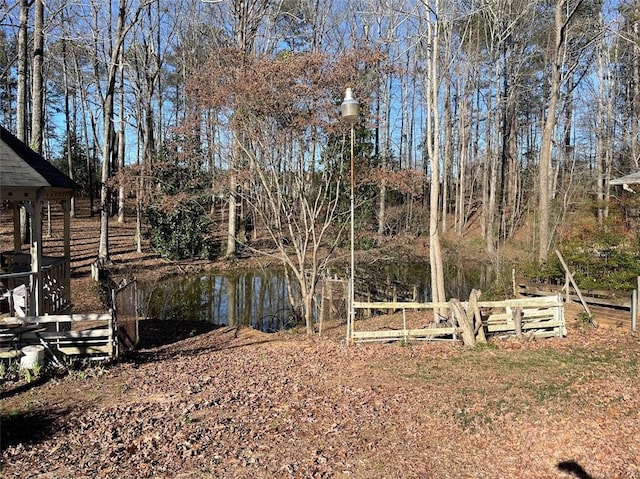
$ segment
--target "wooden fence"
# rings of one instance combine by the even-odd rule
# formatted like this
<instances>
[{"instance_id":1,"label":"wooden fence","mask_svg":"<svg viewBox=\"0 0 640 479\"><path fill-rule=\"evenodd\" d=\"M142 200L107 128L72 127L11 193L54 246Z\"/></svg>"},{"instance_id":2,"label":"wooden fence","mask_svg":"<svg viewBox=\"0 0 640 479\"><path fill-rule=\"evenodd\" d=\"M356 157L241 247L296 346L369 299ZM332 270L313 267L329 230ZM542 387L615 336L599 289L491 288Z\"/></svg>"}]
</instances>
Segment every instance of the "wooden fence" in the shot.
<instances>
[{"instance_id":1,"label":"wooden fence","mask_svg":"<svg viewBox=\"0 0 640 479\"><path fill-rule=\"evenodd\" d=\"M84 314L62 314L3 318L0 322L0 358L15 358L21 355L20 349L24 346L38 344L43 345L53 357L54 361L66 356L86 356L96 359L115 358L124 349L133 349L138 343L137 287L134 282L112 292L112 300L113 306L108 313Z\"/></svg>"},{"instance_id":2,"label":"wooden fence","mask_svg":"<svg viewBox=\"0 0 640 479\"><path fill-rule=\"evenodd\" d=\"M564 312L564 305L561 295L533 298L513 299L501 301L486 301L478 303L481 309L490 312L484 321L486 325L486 331L488 335L497 335L501 334L512 335L519 337L550 337L554 336L563 337L567 334Z\"/></svg>"},{"instance_id":3,"label":"wooden fence","mask_svg":"<svg viewBox=\"0 0 640 479\"><path fill-rule=\"evenodd\" d=\"M371 319L355 321L349 340L356 342L403 340L447 340L454 341L462 338L465 344L475 344L476 337L482 340L487 336L512 336L520 338L547 337L554 336L563 337L567 335L562 299L559 295L536 298L513 299L501 301L480 301L472 300L465 302L454 300L439 303L395 302L354 302L354 310L396 310L401 314L387 315L388 320L374 329L364 329Z\"/></svg>"},{"instance_id":4,"label":"wooden fence","mask_svg":"<svg viewBox=\"0 0 640 479\"><path fill-rule=\"evenodd\" d=\"M638 298L637 289L630 293L625 292L597 290L583 290L581 299L570 285L565 285L560 292L560 286L540 283L518 282L514 289L518 295L525 297L553 296L561 294L565 302L565 309L587 312L582 302L586 304L596 323L601 326L626 329L635 332L637 328Z\"/></svg>"},{"instance_id":5,"label":"wooden fence","mask_svg":"<svg viewBox=\"0 0 640 479\"><path fill-rule=\"evenodd\" d=\"M36 316L24 318L26 323L40 326L43 330L25 334L22 338L24 342L33 343L41 343L52 351L56 351L67 356L86 355L104 358L117 356L117 343L115 335L114 318L110 312L100 314L81 314L59 315Z\"/></svg>"}]
</instances>

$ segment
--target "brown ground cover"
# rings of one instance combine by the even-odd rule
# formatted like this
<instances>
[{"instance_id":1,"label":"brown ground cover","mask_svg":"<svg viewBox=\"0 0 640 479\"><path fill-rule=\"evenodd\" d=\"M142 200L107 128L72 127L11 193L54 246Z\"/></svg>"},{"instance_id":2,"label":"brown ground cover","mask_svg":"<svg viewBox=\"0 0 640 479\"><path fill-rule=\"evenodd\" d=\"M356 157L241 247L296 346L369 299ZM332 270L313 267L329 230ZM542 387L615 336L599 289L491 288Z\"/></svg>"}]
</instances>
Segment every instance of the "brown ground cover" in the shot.
<instances>
[{"instance_id":1,"label":"brown ground cover","mask_svg":"<svg viewBox=\"0 0 640 479\"><path fill-rule=\"evenodd\" d=\"M296 331L268 335L247 329L226 328L194 335L181 341L153 345L120 362L81 369L31 382L3 380L0 407L1 429L0 478L314 478L550 478L555 477L640 478L640 407L638 359L639 339L620 329L579 329L572 325L568 338L522 342L498 340L485 347L470 350L453 343L382 343L345 347L343 324L326 326L322 337L308 337ZM73 283L75 309L89 311L101 307L87 269L96 252L97 220L86 218L73 221L75 261ZM112 247L113 267L155 279L202 265L168 263L150 254L140 256L133 252L132 227L114 225Z\"/></svg>"}]
</instances>

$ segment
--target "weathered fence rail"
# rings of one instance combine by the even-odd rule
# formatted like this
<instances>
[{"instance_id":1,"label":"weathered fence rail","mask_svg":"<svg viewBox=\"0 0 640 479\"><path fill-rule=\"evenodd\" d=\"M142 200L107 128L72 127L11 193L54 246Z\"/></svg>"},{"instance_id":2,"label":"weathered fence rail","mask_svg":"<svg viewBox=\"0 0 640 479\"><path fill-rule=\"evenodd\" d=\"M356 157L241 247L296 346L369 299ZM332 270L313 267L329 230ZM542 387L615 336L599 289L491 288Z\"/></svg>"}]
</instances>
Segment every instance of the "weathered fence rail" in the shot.
<instances>
[{"instance_id":1,"label":"weathered fence rail","mask_svg":"<svg viewBox=\"0 0 640 479\"><path fill-rule=\"evenodd\" d=\"M637 292L622 292L598 290L583 290L582 299L588 306L590 311L599 325L635 330L638 312L637 301ZM537 297L561 295L565 302L565 308L569 311L578 311L582 309L580 299L571 287L566 286L559 292L560 286L555 287L548 284L525 282L519 282L514 289L519 296L533 298Z\"/></svg>"},{"instance_id":2,"label":"weathered fence rail","mask_svg":"<svg viewBox=\"0 0 640 479\"><path fill-rule=\"evenodd\" d=\"M53 351L58 351L66 356L85 355L108 357L113 357L117 355L117 346L115 337L114 318L110 312L100 314L80 314L35 316L23 318L26 323L40 326L45 330L25 334L22 339L26 342L42 342Z\"/></svg>"},{"instance_id":3,"label":"weathered fence rail","mask_svg":"<svg viewBox=\"0 0 640 479\"><path fill-rule=\"evenodd\" d=\"M515 336L520 338L557 336L564 337L567 333L564 315L564 304L560 295L535 298L512 299L501 301L478 301L473 292L468 302L453 301L436 303L432 302L421 303L413 302L353 302L354 310L397 310L401 312L400 318L393 318L382 327L375 329L366 329L367 320L356 321L350 339L355 342L403 340L456 340L462 337L465 344L475 344L476 338L483 342L488 335ZM415 327L416 321L424 323L423 327ZM412 312L411 320L408 319L408 311Z\"/></svg>"},{"instance_id":4,"label":"weathered fence rail","mask_svg":"<svg viewBox=\"0 0 640 479\"><path fill-rule=\"evenodd\" d=\"M352 331L352 340L356 342L400 340L456 340L456 327L450 325L445 322L439 322L431 321L432 326L428 327L410 328L407 323L407 310L450 310L450 303L435 303L431 302L427 303L409 302L404 303L394 302L354 302L353 306L355 310L402 310L402 326L395 328L375 330Z\"/></svg>"},{"instance_id":5,"label":"weathered fence rail","mask_svg":"<svg viewBox=\"0 0 640 479\"><path fill-rule=\"evenodd\" d=\"M478 302L480 308L491 310L485 321L487 334L515 334L518 338L527 334L535 337L566 336L567 332L564 314L564 303L559 295L534 298L513 299L501 301Z\"/></svg>"}]
</instances>

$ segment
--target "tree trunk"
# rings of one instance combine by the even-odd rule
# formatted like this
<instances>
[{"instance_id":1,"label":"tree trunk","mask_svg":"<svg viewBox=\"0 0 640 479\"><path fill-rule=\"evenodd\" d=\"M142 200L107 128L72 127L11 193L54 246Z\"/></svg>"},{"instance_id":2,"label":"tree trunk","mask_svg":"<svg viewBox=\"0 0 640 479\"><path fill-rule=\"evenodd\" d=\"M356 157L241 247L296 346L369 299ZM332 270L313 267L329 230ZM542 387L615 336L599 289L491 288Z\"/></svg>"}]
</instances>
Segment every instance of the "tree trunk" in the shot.
<instances>
[{"instance_id":1,"label":"tree trunk","mask_svg":"<svg viewBox=\"0 0 640 479\"><path fill-rule=\"evenodd\" d=\"M560 84L561 52L563 41L563 32L562 10L566 0L557 0L555 10L555 39L553 53L549 100L542 135L539 165L539 186L538 211L539 216L538 231L538 263L541 264L547 261L550 244L549 220L550 200L550 187L551 161L553 146L553 138L556 119L556 109L560 93Z\"/></svg>"},{"instance_id":2,"label":"tree trunk","mask_svg":"<svg viewBox=\"0 0 640 479\"><path fill-rule=\"evenodd\" d=\"M381 162L382 178L380 184L379 192L378 213L377 218L378 222L377 233L381 238L384 233L386 222L386 206L387 186L386 173L388 166L387 161L387 155L389 150L388 139L389 132L388 125L389 93L387 87L387 75L384 73L380 86L381 101L379 115L379 128L380 133L379 154Z\"/></svg>"},{"instance_id":3,"label":"tree trunk","mask_svg":"<svg viewBox=\"0 0 640 479\"><path fill-rule=\"evenodd\" d=\"M27 79L28 57L28 33L27 29L29 10L29 0L20 0L20 14L18 36L18 70L17 93L16 116L17 125L16 126L16 134L17 138L26 143L28 139L27 132Z\"/></svg>"},{"instance_id":4,"label":"tree trunk","mask_svg":"<svg viewBox=\"0 0 640 479\"><path fill-rule=\"evenodd\" d=\"M237 231L237 182L236 175L232 165L230 175L228 210L228 220L227 241L226 256L227 258L234 257L236 253Z\"/></svg>"},{"instance_id":5,"label":"tree trunk","mask_svg":"<svg viewBox=\"0 0 640 479\"><path fill-rule=\"evenodd\" d=\"M118 170L120 171L124 170L125 164L125 128L124 111L125 107L124 74L124 49L121 49L119 63L119 81L123 91L120 93L119 112L120 117L119 122L117 160ZM126 191L123 183L121 182L118 187L117 223L125 223L125 205Z\"/></svg>"},{"instance_id":6,"label":"tree trunk","mask_svg":"<svg viewBox=\"0 0 640 479\"><path fill-rule=\"evenodd\" d=\"M445 89L444 108L444 137L443 141L444 147L442 158L443 171L442 172L441 212L441 233L446 236L448 229L448 216L449 210L448 206L449 200L449 180L453 153L453 124L451 98L451 92L452 86L450 81L447 81L447 85ZM444 54L449 55L448 51Z\"/></svg>"},{"instance_id":7,"label":"tree trunk","mask_svg":"<svg viewBox=\"0 0 640 479\"><path fill-rule=\"evenodd\" d=\"M440 156L439 151L440 135L439 131L440 127L438 102L440 86L438 67L439 63L439 31L441 27L438 20L439 0L435 0L434 19L428 22L428 33L430 41L429 62L430 76L427 93L428 104L427 109L427 130L428 146L431 172L430 193L429 238L430 268L432 296L432 302L445 302L443 262L441 250L438 217L439 212L440 172L439 168Z\"/></svg>"},{"instance_id":8,"label":"tree trunk","mask_svg":"<svg viewBox=\"0 0 640 479\"><path fill-rule=\"evenodd\" d=\"M633 51L631 69L632 67L632 86L631 111L630 126L627 130L631 136L631 148L632 164L636 171L640 166L640 141L639 137L640 123L640 19L640 5L636 1L632 17L635 19L633 26L633 37L635 40L632 47Z\"/></svg>"},{"instance_id":9,"label":"tree trunk","mask_svg":"<svg viewBox=\"0 0 640 479\"><path fill-rule=\"evenodd\" d=\"M553 149L553 140L557 111L557 105L559 101L562 82L561 70L563 65L565 40L568 26L583 1L579 0L572 8L564 20L563 15L567 0L556 0L554 19L554 25L555 33L552 53L550 91L547 111L542 134L539 167L539 193L538 203L539 207L538 242L538 263L541 264L547 261L549 249L551 245L551 238L549 221L550 213L551 193L550 189L551 161Z\"/></svg>"},{"instance_id":10,"label":"tree trunk","mask_svg":"<svg viewBox=\"0 0 640 479\"><path fill-rule=\"evenodd\" d=\"M72 125L75 125L75 118L72 114L70 104L71 93L69 85L68 62L67 45L67 41L64 37L61 41L62 57L62 70L63 80L64 102L65 126L65 137L67 157L68 175L71 180L74 180L74 171L72 145L71 139ZM71 219L75 217L75 197L71 197L69 213ZM62 23L65 24L64 8L61 13L62 17ZM77 131L73 128L76 140L77 145Z\"/></svg>"},{"instance_id":11,"label":"tree trunk","mask_svg":"<svg viewBox=\"0 0 640 479\"><path fill-rule=\"evenodd\" d=\"M44 104L43 69L44 45L44 9L42 0L34 0L34 19L33 48L32 83L32 101L31 136L31 148L38 153L42 153L44 120L43 115L44 111L43 102Z\"/></svg>"},{"instance_id":12,"label":"tree trunk","mask_svg":"<svg viewBox=\"0 0 640 479\"><path fill-rule=\"evenodd\" d=\"M596 182L597 218L598 224L602 225L605 219L604 200L604 168L607 131L607 122L605 118L605 97L606 93L605 84L605 69L604 65L606 61L605 57L607 56L604 45L599 44L598 49L597 60L598 68L597 72L598 76L598 98L597 102L596 135L597 140L595 164L596 170Z\"/></svg>"},{"instance_id":13,"label":"tree trunk","mask_svg":"<svg viewBox=\"0 0 640 479\"><path fill-rule=\"evenodd\" d=\"M106 81L107 85L103 102L103 135L100 204L100 232L98 257L102 260L109 260L109 244L108 240L109 220L111 201L108 183L111 173L112 158L114 151L114 99L117 68L124 37L124 23L126 11L126 0L120 0L118 12L116 31L116 43L112 48Z\"/></svg>"}]
</instances>

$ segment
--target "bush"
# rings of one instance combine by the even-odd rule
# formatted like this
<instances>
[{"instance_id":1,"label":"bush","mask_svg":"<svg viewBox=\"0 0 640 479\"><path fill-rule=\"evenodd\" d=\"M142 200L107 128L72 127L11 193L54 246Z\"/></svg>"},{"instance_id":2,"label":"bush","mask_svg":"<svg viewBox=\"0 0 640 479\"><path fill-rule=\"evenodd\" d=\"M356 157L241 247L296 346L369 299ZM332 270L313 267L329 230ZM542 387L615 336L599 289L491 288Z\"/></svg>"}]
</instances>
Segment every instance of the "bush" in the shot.
<instances>
[{"instance_id":1,"label":"bush","mask_svg":"<svg viewBox=\"0 0 640 479\"><path fill-rule=\"evenodd\" d=\"M209 237L211 229L211 220L203 213L178 207L170 211L165 211L151 206L147 211L150 241L153 248L164 257L171 259L182 259L199 257L205 259L212 259L215 255L212 241Z\"/></svg>"},{"instance_id":2,"label":"bush","mask_svg":"<svg viewBox=\"0 0 640 479\"><path fill-rule=\"evenodd\" d=\"M607 224L601 226L594 224L585 223L580 225L572 232L563 237L559 248L578 285L582 289L599 289L625 291L633 290L637 284L637 278L640 274L640 252L638 242L629 239L615 225ZM562 284L565 280L565 272L555 254L546 264L539 266L532 265L529 269L528 275L539 280L553 283Z\"/></svg>"},{"instance_id":3,"label":"bush","mask_svg":"<svg viewBox=\"0 0 640 479\"><path fill-rule=\"evenodd\" d=\"M159 161L154 164L151 199L145 209L151 245L163 256L170 259L178 259L197 258L210 259L214 257L215 251L211 237L211 219L207 213L210 208L210 176L204 171L187 162L178 161L174 158L170 161Z\"/></svg>"}]
</instances>

